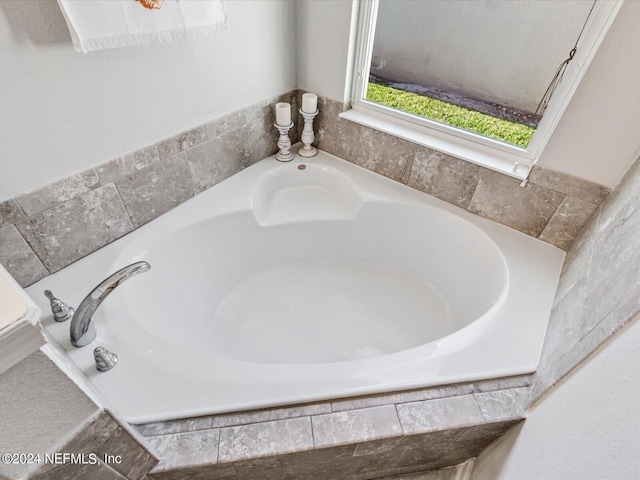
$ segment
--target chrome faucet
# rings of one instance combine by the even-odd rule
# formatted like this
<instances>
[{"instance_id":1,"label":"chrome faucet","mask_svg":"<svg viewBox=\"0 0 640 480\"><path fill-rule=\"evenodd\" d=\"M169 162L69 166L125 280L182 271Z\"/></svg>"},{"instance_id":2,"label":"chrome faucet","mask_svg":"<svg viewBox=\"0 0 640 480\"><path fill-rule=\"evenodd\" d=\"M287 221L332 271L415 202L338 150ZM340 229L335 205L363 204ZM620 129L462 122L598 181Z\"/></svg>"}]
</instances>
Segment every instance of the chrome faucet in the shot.
<instances>
[{"instance_id":1,"label":"chrome faucet","mask_svg":"<svg viewBox=\"0 0 640 480\"><path fill-rule=\"evenodd\" d=\"M79 347L85 346L93 341L96 337L96 333L93 316L104 299L117 287L123 282L134 275L148 271L151 265L144 261L139 261L123 268L107 278L92 290L85 298L78 307L71 321L70 330L71 342L74 346Z\"/></svg>"}]
</instances>

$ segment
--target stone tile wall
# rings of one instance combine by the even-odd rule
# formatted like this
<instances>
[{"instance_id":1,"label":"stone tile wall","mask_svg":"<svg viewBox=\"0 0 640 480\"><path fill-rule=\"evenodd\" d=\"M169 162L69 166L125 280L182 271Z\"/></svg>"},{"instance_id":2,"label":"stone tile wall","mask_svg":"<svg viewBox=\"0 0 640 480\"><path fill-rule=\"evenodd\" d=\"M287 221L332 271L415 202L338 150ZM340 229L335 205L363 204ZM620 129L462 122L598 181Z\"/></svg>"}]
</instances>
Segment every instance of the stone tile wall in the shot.
<instances>
[{"instance_id":1,"label":"stone tile wall","mask_svg":"<svg viewBox=\"0 0 640 480\"><path fill-rule=\"evenodd\" d=\"M546 391L592 353L618 330L637 317L640 309L640 161L638 159L620 183L598 209L586 228L578 237L568 252L556 295L538 370L535 374L531 401L538 401Z\"/></svg>"},{"instance_id":2,"label":"stone tile wall","mask_svg":"<svg viewBox=\"0 0 640 480\"><path fill-rule=\"evenodd\" d=\"M264 101L102 164L57 181L37 190L0 203L0 261L18 282L25 287L62 268L146 223L163 213L257 161L276 152L277 132L273 127L274 115L273 104L278 101L287 101L293 104L292 108L297 111L295 91L274 98Z\"/></svg>"},{"instance_id":3,"label":"stone tile wall","mask_svg":"<svg viewBox=\"0 0 640 480\"><path fill-rule=\"evenodd\" d=\"M89 478L99 480L145 480L148 472L158 461L146 448L138 443L128 432L129 427L123 427L106 411L100 410L93 416L85 421L76 432L54 451L62 453L85 454L87 460L82 464L64 458L54 463L45 463L28 477L32 480L73 480L83 478Z\"/></svg>"},{"instance_id":4,"label":"stone tile wall","mask_svg":"<svg viewBox=\"0 0 640 480\"><path fill-rule=\"evenodd\" d=\"M27 286L75 261L146 223L161 214L255 162L276 152L277 133L273 127L273 103L282 100L289 101L296 113L302 92L294 91L249 107L50 184L40 189L0 203L0 261L21 285ZM339 118L344 104L328 99L319 99L320 114L316 119L317 145L321 149L477 214L487 217L562 248L567 248L609 192L605 187L538 167L534 167L528 185L522 188L517 180L453 157ZM304 122L298 120L296 131L290 134L294 143L299 137Z\"/></svg>"},{"instance_id":5,"label":"stone tile wall","mask_svg":"<svg viewBox=\"0 0 640 480\"><path fill-rule=\"evenodd\" d=\"M476 455L497 438L524 418L524 399L528 398L530 376L518 376L505 379L346 399L314 404L219 415L139 425L135 428L148 439L161 461L149 474L152 479L264 479L316 480L337 479L362 480L404 475L408 478L452 479L458 464Z\"/></svg>"},{"instance_id":6,"label":"stone tile wall","mask_svg":"<svg viewBox=\"0 0 640 480\"><path fill-rule=\"evenodd\" d=\"M321 149L414 188L420 190L479 215L486 217L566 250L610 191L606 187L567 175L539 167L534 167L526 187L521 187L518 180L482 167L352 122L337 117L345 108L343 103L322 97L319 101L320 114L316 118L317 146Z\"/></svg>"},{"instance_id":7,"label":"stone tile wall","mask_svg":"<svg viewBox=\"0 0 640 480\"><path fill-rule=\"evenodd\" d=\"M107 411L100 411L86 421L77 432L51 453L59 453L54 462L45 462L27 477L33 480L59 480L85 478L116 480L144 480L148 472L158 461L146 448L138 443L129 432L129 427L122 427ZM63 454L84 455L81 463Z\"/></svg>"}]
</instances>

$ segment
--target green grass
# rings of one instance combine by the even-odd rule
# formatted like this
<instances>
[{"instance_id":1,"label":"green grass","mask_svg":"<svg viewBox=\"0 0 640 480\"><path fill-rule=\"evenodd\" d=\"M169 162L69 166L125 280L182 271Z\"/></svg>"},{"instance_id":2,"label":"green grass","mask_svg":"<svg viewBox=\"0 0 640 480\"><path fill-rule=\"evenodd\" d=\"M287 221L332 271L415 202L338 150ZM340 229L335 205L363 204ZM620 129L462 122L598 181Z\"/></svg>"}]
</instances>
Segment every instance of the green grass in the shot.
<instances>
[{"instance_id":1,"label":"green grass","mask_svg":"<svg viewBox=\"0 0 640 480\"><path fill-rule=\"evenodd\" d=\"M377 103L443 123L521 147L526 148L535 132L535 128L525 125L501 119L482 113L425 96L401 90L375 83L369 82L366 95L366 99Z\"/></svg>"}]
</instances>

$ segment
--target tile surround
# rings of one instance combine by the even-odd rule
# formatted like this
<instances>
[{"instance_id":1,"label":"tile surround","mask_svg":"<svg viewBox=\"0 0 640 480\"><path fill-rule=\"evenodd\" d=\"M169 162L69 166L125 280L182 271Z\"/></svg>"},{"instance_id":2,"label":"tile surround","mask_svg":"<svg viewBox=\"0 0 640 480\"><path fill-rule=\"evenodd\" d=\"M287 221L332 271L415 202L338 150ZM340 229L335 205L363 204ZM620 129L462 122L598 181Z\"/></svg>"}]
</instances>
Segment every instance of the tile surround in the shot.
<instances>
[{"instance_id":1,"label":"tile surround","mask_svg":"<svg viewBox=\"0 0 640 480\"><path fill-rule=\"evenodd\" d=\"M161 214L182 203L195 195L195 186L186 154L182 152L171 157L157 161L148 166L143 168L132 174L116 180L115 185L134 227L137 228L147 223Z\"/></svg>"},{"instance_id":2,"label":"tile surround","mask_svg":"<svg viewBox=\"0 0 640 480\"><path fill-rule=\"evenodd\" d=\"M433 150L423 149L415 153L409 179L407 184L412 187L467 210L478 184L481 167L463 160Z\"/></svg>"},{"instance_id":3,"label":"tile surround","mask_svg":"<svg viewBox=\"0 0 640 480\"><path fill-rule=\"evenodd\" d=\"M32 284L48 275L49 271L45 267L16 227L11 224L0 228L0 262L12 275L20 285L25 286Z\"/></svg>"},{"instance_id":4,"label":"tile surround","mask_svg":"<svg viewBox=\"0 0 640 480\"><path fill-rule=\"evenodd\" d=\"M26 214L22 210L18 204L15 199L11 199L0 203L0 228L6 225L14 224L18 222L27 218Z\"/></svg>"},{"instance_id":5,"label":"tile surround","mask_svg":"<svg viewBox=\"0 0 640 480\"><path fill-rule=\"evenodd\" d=\"M56 181L39 189L0 203L0 261L24 288L122 236L257 161L274 153L276 149L273 104L278 101L289 101L297 109L295 91L264 101L119 157L97 166Z\"/></svg>"},{"instance_id":6,"label":"tile surround","mask_svg":"<svg viewBox=\"0 0 640 480\"><path fill-rule=\"evenodd\" d=\"M535 237L539 237L555 213L564 198L563 194L537 185L529 181L525 187L521 187L519 181L499 173L484 169L481 174L473 196L468 208L471 212L498 222Z\"/></svg>"},{"instance_id":7,"label":"tile surround","mask_svg":"<svg viewBox=\"0 0 640 480\"><path fill-rule=\"evenodd\" d=\"M346 107L343 103L325 98L319 98L320 113L316 119L317 146L321 149L465 209L504 224L564 249L568 248L577 234L585 226L591 215L610 192L606 187L565 174L537 166L533 168L526 187L521 187L519 180L494 172L490 170L374 130L337 117Z\"/></svg>"},{"instance_id":8,"label":"tile surround","mask_svg":"<svg viewBox=\"0 0 640 480\"><path fill-rule=\"evenodd\" d=\"M483 419L478 424L456 429L442 430L411 435L398 435L384 439L359 442L356 437L353 444L321 447L313 444L315 432L296 430L298 434L306 435L303 449L281 454L269 454L282 450L283 445L290 445L290 435L283 441L272 433L283 426L285 421L265 422L252 425L249 437L245 438L245 449L240 449L231 457L219 453L218 460L206 462L194 458L191 451L192 465L181 469L181 460L171 466L172 455L149 473L149 478L160 479L197 478L270 479L310 480L379 479L404 474L429 474L436 478L435 470L455 466L478 454L495 439L522 420L510 420L487 423ZM358 424L353 424L351 431L361 438L362 434L357 432ZM225 428L221 432L220 449L224 448L222 439ZM208 459L212 457L210 449L205 455ZM233 436L235 427L227 427ZM296 423L303 424L302 419L297 419ZM263 442L269 445L265 450Z\"/></svg>"},{"instance_id":9,"label":"tile surround","mask_svg":"<svg viewBox=\"0 0 640 480\"><path fill-rule=\"evenodd\" d=\"M158 455L160 461L154 471L163 471L169 469L184 469L217 463L220 429L207 429L207 430L179 433L157 436L149 438L149 443Z\"/></svg>"},{"instance_id":10,"label":"tile surround","mask_svg":"<svg viewBox=\"0 0 640 480\"><path fill-rule=\"evenodd\" d=\"M586 359L616 332L636 319L640 313L640 203L640 159L634 163L620 183L597 209L587 226L578 236L568 251L550 318L539 367L533 379L530 402L534 403L540 400L551 387L557 384L573 369Z\"/></svg>"},{"instance_id":11,"label":"tile surround","mask_svg":"<svg viewBox=\"0 0 640 480\"><path fill-rule=\"evenodd\" d=\"M87 478L122 480L144 480L149 470L157 463L157 459L143 446L138 443L129 432L130 426L123 427L106 411L99 410L95 415L86 419L80 427L53 451L61 453L86 454L88 460L92 454L97 463L78 464L67 458L61 464L55 463L43 463L28 478L34 480L49 480ZM110 461L118 455L118 461Z\"/></svg>"},{"instance_id":12,"label":"tile surround","mask_svg":"<svg viewBox=\"0 0 640 480\"><path fill-rule=\"evenodd\" d=\"M134 228L114 184L108 184L85 193L39 213L18 224L17 228L51 274L133 230Z\"/></svg>"},{"instance_id":13,"label":"tile surround","mask_svg":"<svg viewBox=\"0 0 640 480\"><path fill-rule=\"evenodd\" d=\"M24 287L73 262L149 221L168 210L274 152L277 139L272 104L278 101L289 101L296 113L302 91L293 91L248 107L86 170L56 181L40 189L0 203L0 261ZM534 167L527 187L520 187L519 181L453 157L339 118L344 106L341 102L320 98L315 127L318 147L361 166L478 214L493 219L566 250L609 191L604 187L540 167ZM303 123L299 117L292 135L293 142L299 138ZM2 230L15 224L14 230Z\"/></svg>"},{"instance_id":14,"label":"tile surround","mask_svg":"<svg viewBox=\"0 0 640 480\"><path fill-rule=\"evenodd\" d=\"M148 475L157 479L204 478L320 480L371 479L420 473L428 478L450 478L451 470L440 473L440 469L454 466L477 454L499 436L526 417L521 400L528 395L531 375L442 387L436 387L320 403L212 416L140 425L136 427L156 449L161 461ZM219 438L219 442L205 440Z\"/></svg>"},{"instance_id":15,"label":"tile surround","mask_svg":"<svg viewBox=\"0 0 640 480\"><path fill-rule=\"evenodd\" d=\"M316 447L324 447L376 440L384 438L397 436L402 434L402 429L396 408L392 405L330 413L311 417L313 426L313 442Z\"/></svg>"}]
</instances>

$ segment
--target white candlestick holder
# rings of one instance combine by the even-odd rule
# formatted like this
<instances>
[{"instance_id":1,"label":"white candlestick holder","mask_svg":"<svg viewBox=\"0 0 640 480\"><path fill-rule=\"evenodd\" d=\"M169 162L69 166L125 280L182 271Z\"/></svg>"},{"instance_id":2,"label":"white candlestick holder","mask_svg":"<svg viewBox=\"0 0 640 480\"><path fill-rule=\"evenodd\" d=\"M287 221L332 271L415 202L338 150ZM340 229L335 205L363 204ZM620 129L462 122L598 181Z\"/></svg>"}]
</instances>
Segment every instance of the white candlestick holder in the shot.
<instances>
[{"instance_id":1,"label":"white candlestick holder","mask_svg":"<svg viewBox=\"0 0 640 480\"><path fill-rule=\"evenodd\" d=\"M291 161L294 157L293 153L290 152L291 146L291 141L288 135L289 130L295 125L292 121L289 125L284 126L274 123L275 128L276 127L280 134L277 144L279 150L275 156L276 160L283 162Z\"/></svg>"},{"instance_id":2,"label":"white candlestick holder","mask_svg":"<svg viewBox=\"0 0 640 480\"><path fill-rule=\"evenodd\" d=\"M297 151L298 155L307 158L309 158L317 155L318 149L311 144L315 141L315 137L313 127L313 121L319 112L317 110L312 113L303 112L300 108L300 112L304 119L304 126L301 138L303 145L304 146Z\"/></svg>"}]
</instances>

